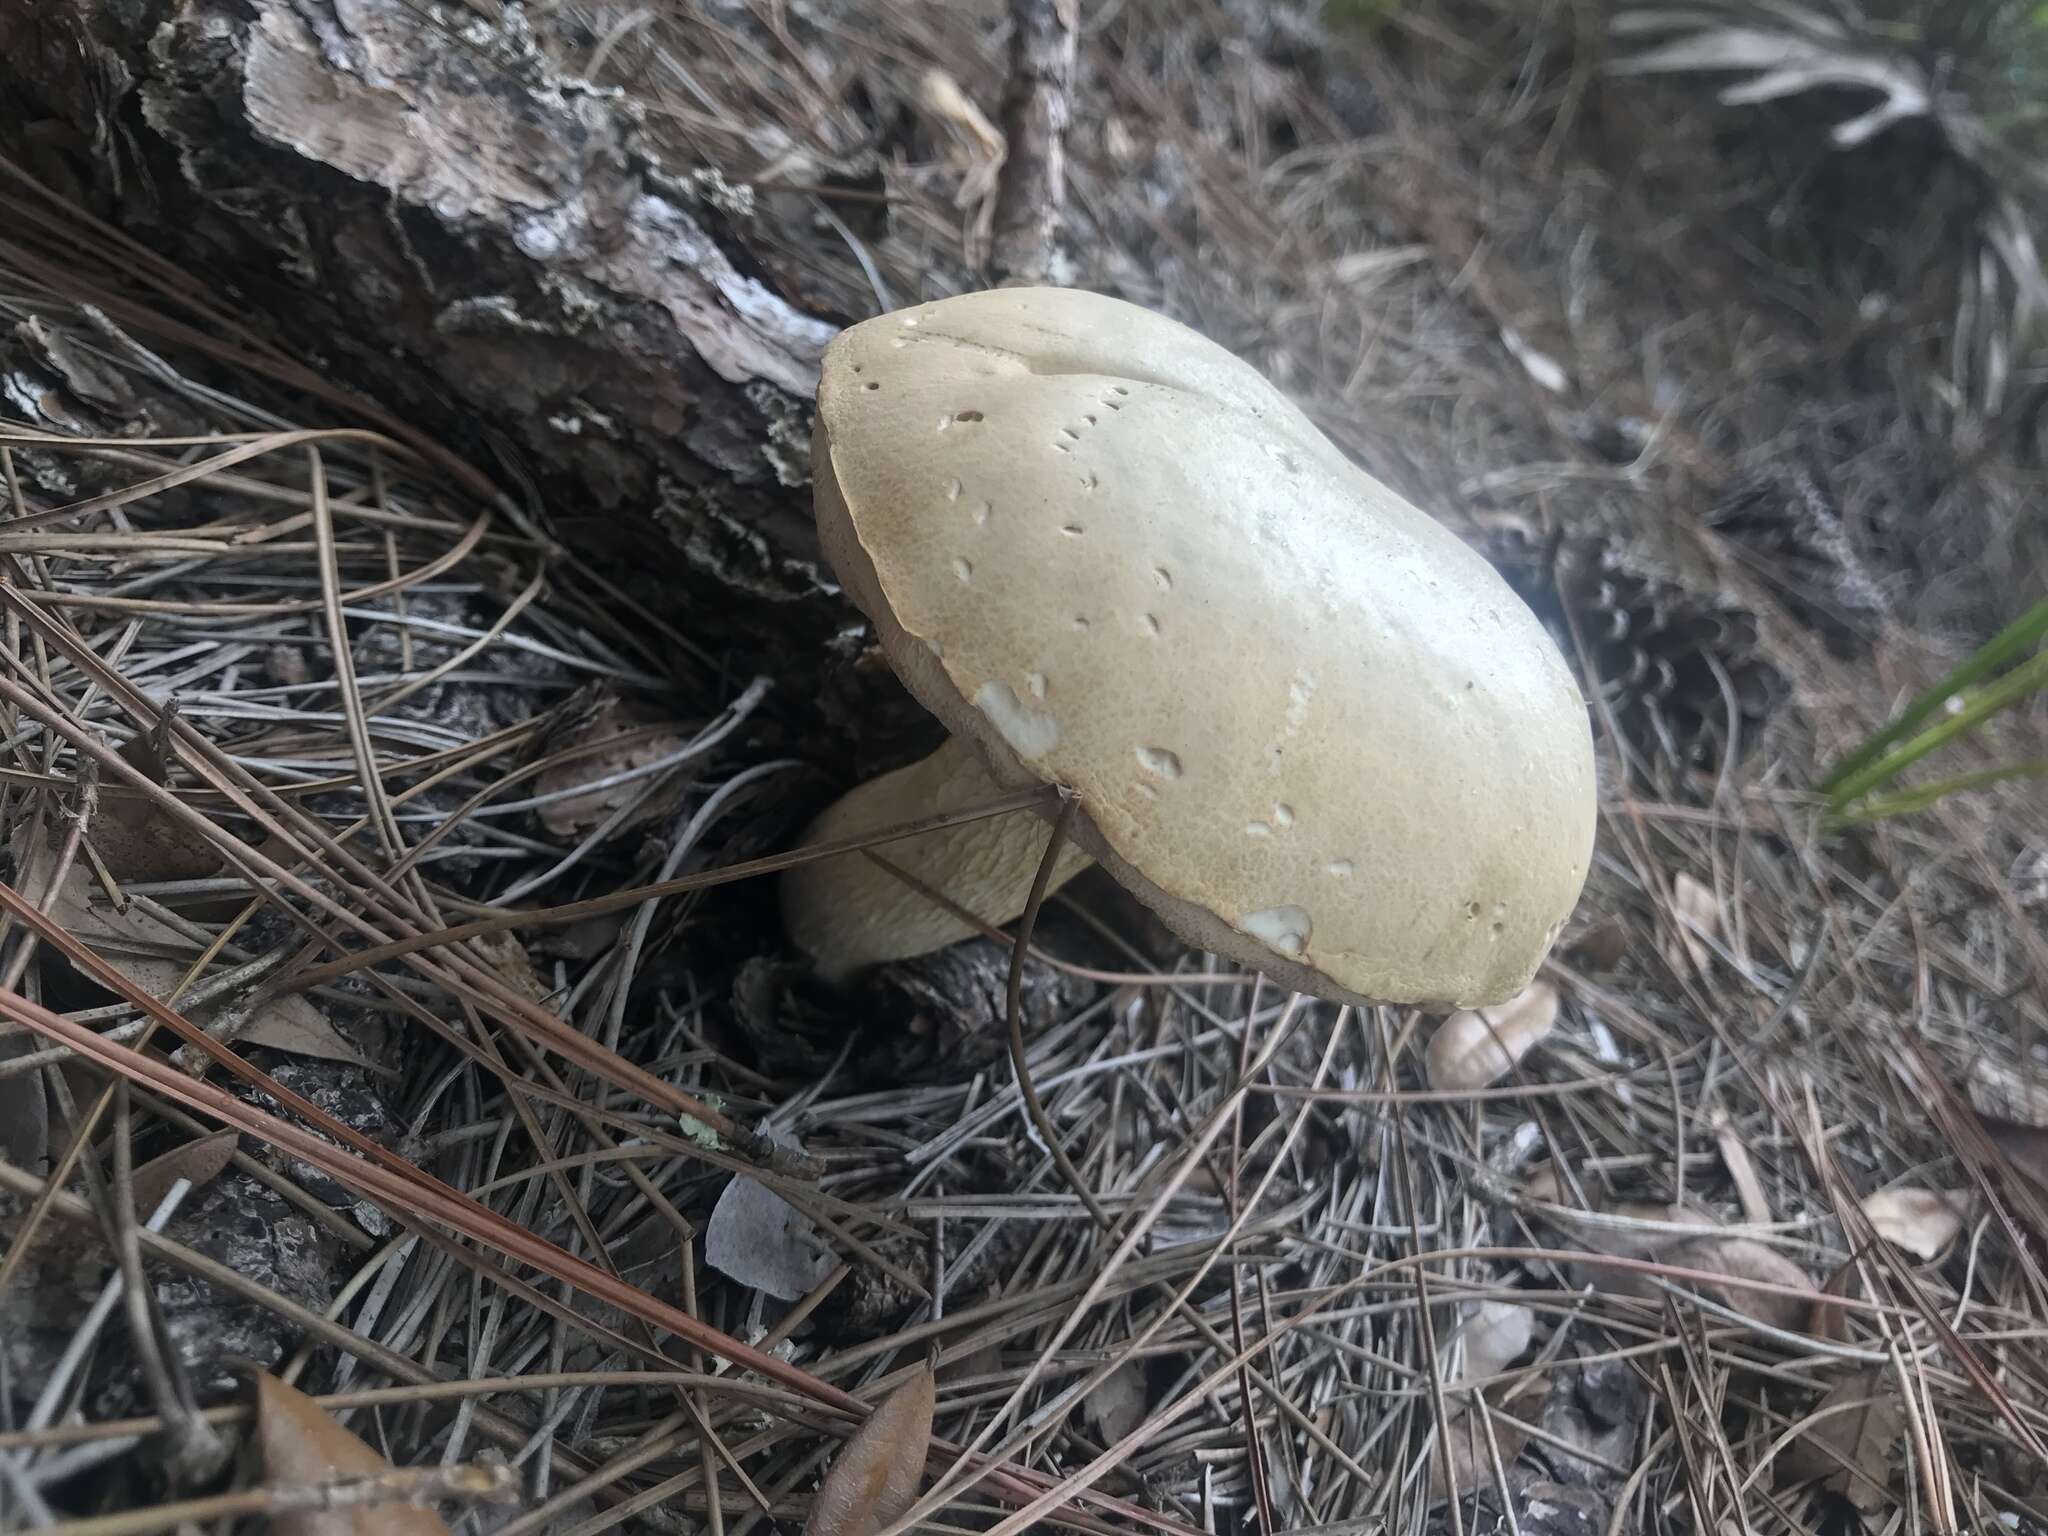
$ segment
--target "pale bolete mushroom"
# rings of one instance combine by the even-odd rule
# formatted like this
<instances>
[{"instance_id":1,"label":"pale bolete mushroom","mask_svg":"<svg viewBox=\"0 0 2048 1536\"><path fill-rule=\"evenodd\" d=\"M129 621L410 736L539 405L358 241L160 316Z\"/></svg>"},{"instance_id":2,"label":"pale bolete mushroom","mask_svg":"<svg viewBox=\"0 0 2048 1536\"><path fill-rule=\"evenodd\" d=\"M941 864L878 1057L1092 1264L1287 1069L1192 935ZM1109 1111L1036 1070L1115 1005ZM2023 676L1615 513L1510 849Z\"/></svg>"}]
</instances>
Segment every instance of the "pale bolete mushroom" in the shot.
<instances>
[{"instance_id":1,"label":"pale bolete mushroom","mask_svg":"<svg viewBox=\"0 0 2048 1536\"><path fill-rule=\"evenodd\" d=\"M930 303L853 326L826 351L814 439L817 520L826 555L902 681L955 737L932 759L862 786L825 813L812 837L883 828L1033 784L1061 783L1079 795L1074 838L1185 939L1321 998L1465 1007L1501 1002L1526 986L1575 902L1588 868L1595 814L1592 746L1582 697L1542 626L1486 562L1441 526L1352 464L1259 372L1197 333L1139 307L1083 291L1009 288ZM933 948L971 931L858 855L787 871L782 903L793 938L829 976ZM1021 912L1045 837L1035 818L1016 816L930 834L880 850L990 922Z\"/></svg>"}]
</instances>

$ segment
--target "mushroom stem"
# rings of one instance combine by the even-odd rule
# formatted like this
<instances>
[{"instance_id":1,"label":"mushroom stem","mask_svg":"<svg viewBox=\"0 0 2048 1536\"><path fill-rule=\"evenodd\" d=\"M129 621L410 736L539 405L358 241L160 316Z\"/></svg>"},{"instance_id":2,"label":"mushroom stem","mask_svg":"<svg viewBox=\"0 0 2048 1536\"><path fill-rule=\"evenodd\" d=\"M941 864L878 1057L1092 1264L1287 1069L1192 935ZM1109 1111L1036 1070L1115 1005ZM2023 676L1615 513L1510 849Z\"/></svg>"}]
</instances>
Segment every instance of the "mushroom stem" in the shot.
<instances>
[{"instance_id":1,"label":"mushroom stem","mask_svg":"<svg viewBox=\"0 0 2048 1536\"><path fill-rule=\"evenodd\" d=\"M975 935L976 930L866 857L854 854L800 864L784 872L779 893L787 932L824 978L837 981L873 965L923 954ZM879 850L888 860L993 926L1005 924L1023 912L1044 850L1048 828L1036 816L995 817L894 842ZM1006 793L972 744L954 737L923 760L864 783L828 807L806 832L806 842L845 837L984 802ZM1070 842L1061 849L1047 890L1054 890L1090 865L1090 856Z\"/></svg>"}]
</instances>

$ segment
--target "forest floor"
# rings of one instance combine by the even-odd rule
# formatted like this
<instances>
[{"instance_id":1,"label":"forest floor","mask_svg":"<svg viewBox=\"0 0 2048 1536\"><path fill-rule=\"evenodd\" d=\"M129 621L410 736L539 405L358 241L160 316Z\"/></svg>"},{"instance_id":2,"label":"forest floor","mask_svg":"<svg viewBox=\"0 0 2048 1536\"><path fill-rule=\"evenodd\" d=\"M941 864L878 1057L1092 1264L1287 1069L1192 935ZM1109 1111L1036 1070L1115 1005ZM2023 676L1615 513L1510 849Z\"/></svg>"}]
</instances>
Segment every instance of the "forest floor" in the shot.
<instances>
[{"instance_id":1,"label":"forest floor","mask_svg":"<svg viewBox=\"0 0 2048 1536\"><path fill-rule=\"evenodd\" d=\"M2022 781L1944 800L1913 816L1825 830L1812 789L1823 768L2040 594L2042 471L2021 367L1992 379L1967 330L1969 184L1910 123L1852 152L1827 145L1832 99L1734 115L1693 79L1617 80L1601 6L1110 4L1085 8L1069 188L1071 278L1184 318L1266 369L1339 444L1492 557L1557 634L1594 703L1604 808L1594 879L1544 975L1556 1026L1493 1088L1443 1094L1423 1074L1435 1018L1292 1002L1178 950L1106 880L1077 881L1038 924L1025 996L1029 1072L1108 1232L1032 1130L1002 1035L1006 945L987 939L834 995L793 973L767 880L696 880L792 845L831 793L907 751L897 735L842 742L817 701L734 671L715 617L629 603L605 568L287 381L233 300L19 191L73 252L60 271L0 241L0 320L42 328L61 387L25 400L1 378L7 661L0 692L11 891L4 983L45 1025L0 1035L0 1528L95 1514L123 1533L276 1511L316 1431L246 1404L251 1367L296 1383L397 1467L484 1468L456 1519L496 1533L795 1529L864 1402L934 1367L937 1435L1023 1469L966 1483L972 1460L933 1452L934 1529L1021 1529L1018 1507L1049 1490L1116 1528L1552 1532L2048 1529L2047 1273L2048 810ZM977 285L1003 76L1000 6L675 4L546 12L542 39L565 67L638 100L680 165L742 215L746 262L793 301L840 322ZM142 270L218 321L144 351L106 297ZM179 1027L137 989L202 1025L222 1066L200 1085L197 1040L118 1092L89 1038L140 1050ZM155 1317L87 1307L109 1282L98 1220L148 1269ZM2043 753L2039 711L1943 757L1942 773ZM478 921L468 944L329 965L322 928L374 945ZM146 391L156 430L117 441L65 432L67 401L116 410ZM500 1269L524 1230L603 1272ZM353 1137L393 1183L350 1182L335 1146ZM677 1312L770 1358L742 1371ZM479 1202L449 1219L405 1164ZM323 1530L386 1530L373 1506ZM790 1154L769 1172L749 1125ZM177 1505L226 1485L241 1505Z\"/></svg>"}]
</instances>

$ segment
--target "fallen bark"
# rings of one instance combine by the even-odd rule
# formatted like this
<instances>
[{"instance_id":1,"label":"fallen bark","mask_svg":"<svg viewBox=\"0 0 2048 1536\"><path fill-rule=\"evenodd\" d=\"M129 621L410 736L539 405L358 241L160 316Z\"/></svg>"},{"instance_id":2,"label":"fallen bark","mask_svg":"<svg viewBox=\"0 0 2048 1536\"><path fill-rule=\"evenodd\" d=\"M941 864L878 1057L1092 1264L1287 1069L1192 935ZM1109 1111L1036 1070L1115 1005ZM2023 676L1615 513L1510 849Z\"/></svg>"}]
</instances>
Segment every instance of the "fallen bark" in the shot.
<instances>
[{"instance_id":1,"label":"fallen bark","mask_svg":"<svg viewBox=\"0 0 2048 1536\"><path fill-rule=\"evenodd\" d=\"M818 358L836 325L791 304L751 271L735 235L748 199L710 170L663 165L624 99L561 74L519 19L403 0L15 0L0 8L0 132L11 154L180 266L328 376L455 447L578 552L629 571L634 592L680 620L684 601L717 602L695 630L773 652L806 653L849 616L819 565L808 511L808 420Z\"/></svg>"}]
</instances>

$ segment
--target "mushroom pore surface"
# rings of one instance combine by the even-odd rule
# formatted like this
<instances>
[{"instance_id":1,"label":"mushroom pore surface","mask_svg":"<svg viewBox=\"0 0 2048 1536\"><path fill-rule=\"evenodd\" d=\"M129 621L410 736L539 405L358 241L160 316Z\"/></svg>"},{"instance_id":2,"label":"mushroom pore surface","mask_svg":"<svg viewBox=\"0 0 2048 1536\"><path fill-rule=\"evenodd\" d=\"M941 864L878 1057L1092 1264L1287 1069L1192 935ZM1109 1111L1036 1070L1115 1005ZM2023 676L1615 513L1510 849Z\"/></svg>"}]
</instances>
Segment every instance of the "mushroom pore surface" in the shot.
<instances>
[{"instance_id":1,"label":"mushroom pore surface","mask_svg":"<svg viewBox=\"0 0 2048 1536\"><path fill-rule=\"evenodd\" d=\"M827 554L908 688L955 733L978 744L999 783L1063 782L1081 796L1076 837L1188 941L1261 967L1283 983L1328 998L1464 1007L1503 1001L1527 984L1576 900L1588 866L1595 815L1593 758L1584 702L1548 635L1492 568L1441 526L1352 464L1256 370L1193 331L1125 302L1072 290L1015 288L963 296L883 316L845 331L826 352L814 442L819 529Z\"/></svg>"}]
</instances>

